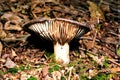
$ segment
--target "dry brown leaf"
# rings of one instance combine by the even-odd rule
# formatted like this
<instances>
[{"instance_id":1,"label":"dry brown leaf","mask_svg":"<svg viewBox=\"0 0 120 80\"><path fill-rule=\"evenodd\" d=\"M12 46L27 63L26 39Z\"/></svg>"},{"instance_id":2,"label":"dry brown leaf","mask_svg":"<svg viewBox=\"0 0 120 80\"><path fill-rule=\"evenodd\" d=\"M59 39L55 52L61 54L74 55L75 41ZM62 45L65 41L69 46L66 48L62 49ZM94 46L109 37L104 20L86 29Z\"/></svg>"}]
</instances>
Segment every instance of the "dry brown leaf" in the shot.
<instances>
[{"instance_id":1,"label":"dry brown leaf","mask_svg":"<svg viewBox=\"0 0 120 80\"><path fill-rule=\"evenodd\" d=\"M91 45L93 44L93 41L83 41L83 42L85 46L88 50L93 48L95 46Z\"/></svg>"},{"instance_id":2,"label":"dry brown leaf","mask_svg":"<svg viewBox=\"0 0 120 80\"><path fill-rule=\"evenodd\" d=\"M1 15L1 18L2 20L11 21L13 20L17 22L18 23L19 23L23 20L18 16L17 15L17 14L10 12L5 13L2 17Z\"/></svg>"},{"instance_id":3,"label":"dry brown leaf","mask_svg":"<svg viewBox=\"0 0 120 80\"><path fill-rule=\"evenodd\" d=\"M7 35L4 30L0 29L0 39L2 39L6 37Z\"/></svg>"},{"instance_id":4,"label":"dry brown leaf","mask_svg":"<svg viewBox=\"0 0 120 80\"><path fill-rule=\"evenodd\" d=\"M17 21L13 20L11 21L7 21L5 24L4 29L7 30L14 30L21 31L22 29L18 23Z\"/></svg>"},{"instance_id":5,"label":"dry brown leaf","mask_svg":"<svg viewBox=\"0 0 120 80\"><path fill-rule=\"evenodd\" d=\"M53 80L60 80L62 75L61 74L59 71L56 71L52 72L52 74Z\"/></svg>"},{"instance_id":6,"label":"dry brown leaf","mask_svg":"<svg viewBox=\"0 0 120 80\"><path fill-rule=\"evenodd\" d=\"M88 72L88 78L90 79L98 73L97 70L91 69L89 69Z\"/></svg>"},{"instance_id":7,"label":"dry brown leaf","mask_svg":"<svg viewBox=\"0 0 120 80\"><path fill-rule=\"evenodd\" d=\"M1 57L3 46L1 42L0 43L0 57Z\"/></svg>"},{"instance_id":8,"label":"dry brown leaf","mask_svg":"<svg viewBox=\"0 0 120 80\"><path fill-rule=\"evenodd\" d=\"M48 68L49 70L49 66L44 66L42 70L42 73L43 77L47 76L48 72L49 74Z\"/></svg>"},{"instance_id":9,"label":"dry brown leaf","mask_svg":"<svg viewBox=\"0 0 120 80\"><path fill-rule=\"evenodd\" d=\"M8 57L4 66L6 66L8 68L13 68L17 65L9 58Z\"/></svg>"},{"instance_id":10,"label":"dry brown leaf","mask_svg":"<svg viewBox=\"0 0 120 80\"><path fill-rule=\"evenodd\" d=\"M93 55L89 53L87 53L89 56L90 57L97 63L102 66L103 66L104 60L105 62L105 57L103 56L98 57L98 56Z\"/></svg>"},{"instance_id":11,"label":"dry brown leaf","mask_svg":"<svg viewBox=\"0 0 120 80\"><path fill-rule=\"evenodd\" d=\"M120 67L118 67L110 69L112 73L115 73L120 72Z\"/></svg>"},{"instance_id":12,"label":"dry brown leaf","mask_svg":"<svg viewBox=\"0 0 120 80\"><path fill-rule=\"evenodd\" d=\"M90 17L91 22L95 23L99 23L99 20L104 20L104 18L105 20L104 15L102 11L99 6L97 6L94 2L88 1L86 2L89 4L89 8L91 19Z\"/></svg>"},{"instance_id":13,"label":"dry brown leaf","mask_svg":"<svg viewBox=\"0 0 120 80\"><path fill-rule=\"evenodd\" d=\"M3 25L0 21L0 29L3 29Z\"/></svg>"},{"instance_id":14,"label":"dry brown leaf","mask_svg":"<svg viewBox=\"0 0 120 80\"><path fill-rule=\"evenodd\" d=\"M103 38L103 41L107 43L111 43L116 44L117 42L115 38L116 37L105 37L107 38Z\"/></svg>"},{"instance_id":15,"label":"dry brown leaf","mask_svg":"<svg viewBox=\"0 0 120 80\"><path fill-rule=\"evenodd\" d=\"M28 80L26 79L30 78L31 75L30 75L25 72L21 72L20 80Z\"/></svg>"},{"instance_id":16,"label":"dry brown leaf","mask_svg":"<svg viewBox=\"0 0 120 80\"><path fill-rule=\"evenodd\" d=\"M3 29L3 25L0 21L0 39L3 38L5 38L7 34L5 32Z\"/></svg>"},{"instance_id":17,"label":"dry brown leaf","mask_svg":"<svg viewBox=\"0 0 120 80\"><path fill-rule=\"evenodd\" d=\"M12 49L11 52L11 57L13 58L17 56L16 52Z\"/></svg>"},{"instance_id":18,"label":"dry brown leaf","mask_svg":"<svg viewBox=\"0 0 120 80\"><path fill-rule=\"evenodd\" d=\"M53 78L51 78L51 77L47 75L43 80L53 80Z\"/></svg>"}]
</instances>

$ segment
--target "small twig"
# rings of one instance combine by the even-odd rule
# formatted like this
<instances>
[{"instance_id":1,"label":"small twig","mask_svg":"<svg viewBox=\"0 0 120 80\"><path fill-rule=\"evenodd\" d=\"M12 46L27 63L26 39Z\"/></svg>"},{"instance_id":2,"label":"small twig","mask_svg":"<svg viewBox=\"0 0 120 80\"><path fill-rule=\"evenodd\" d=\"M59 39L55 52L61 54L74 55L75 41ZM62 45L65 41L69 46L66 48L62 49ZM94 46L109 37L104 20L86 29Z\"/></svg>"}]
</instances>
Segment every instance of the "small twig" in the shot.
<instances>
[{"instance_id":1,"label":"small twig","mask_svg":"<svg viewBox=\"0 0 120 80\"><path fill-rule=\"evenodd\" d=\"M71 80L71 76L73 67L70 67L69 70L70 71L69 74L68 80Z\"/></svg>"},{"instance_id":2,"label":"small twig","mask_svg":"<svg viewBox=\"0 0 120 80\"><path fill-rule=\"evenodd\" d=\"M116 60L110 59L107 60L109 61L119 66L120 66L120 64L116 62L114 61Z\"/></svg>"},{"instance_id":3,"label":"small twig","mask_svg":"<svg viewBox=\"0 0 120 80\"><path fill-rule=\"evenodd\" d=\"M118 37L119 37L119 35L113 32L107 32L109 33Z\"/></svg>"},{"instance_id":4,"label":"small twig","mask_svg":"<svg viewBox=\"0 0 120 80\"><path fill-rule=\"evenodd\" d=\"M95 43L97 32L97 30L95 30L94 38L93 39L92 46L93 48Z\"/></svg>"},{"instance_id":5,"label":"small twig","mask_svg":"<svg viewBox=\"0 0 120 80\"><path fill-rule=\"evenodd\" d=\"M81 37L80 39L92 40L94 39L90 37ZM100 40L99 39L95 39L95 41L100 42Z\"/></svg>"}]
</instances>

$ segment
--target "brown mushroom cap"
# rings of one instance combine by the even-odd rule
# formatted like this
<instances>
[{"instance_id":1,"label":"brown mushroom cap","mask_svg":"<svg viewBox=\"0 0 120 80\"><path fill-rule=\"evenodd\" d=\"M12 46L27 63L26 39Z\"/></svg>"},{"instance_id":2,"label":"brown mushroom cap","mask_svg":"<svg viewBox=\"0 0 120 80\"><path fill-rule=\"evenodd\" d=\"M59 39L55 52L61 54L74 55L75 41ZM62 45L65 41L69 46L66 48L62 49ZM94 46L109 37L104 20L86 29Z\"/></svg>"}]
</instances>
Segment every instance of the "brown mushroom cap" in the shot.
<instances>
[{"instance_id":1,"label":"brown mushroom cap","mask_svg":"<svg viewBox=\"0 0 120 80\"><path fill-rule=\"evenodd\" d=\"M75 39L78 38L79 38L90 30L86 25L87 24L82 24L79 22L71 20L60 18L48 19L42 18L44 19L39 19L31 21L25 24L23 28L24 30L30 33L36 33L40 35L41 38L42 36L42 38L50 40L54 42L55 43L57 42L61 44L65 44L67 42L69 43L71 40L75 38Z\"/></svg>"}]
</instances>

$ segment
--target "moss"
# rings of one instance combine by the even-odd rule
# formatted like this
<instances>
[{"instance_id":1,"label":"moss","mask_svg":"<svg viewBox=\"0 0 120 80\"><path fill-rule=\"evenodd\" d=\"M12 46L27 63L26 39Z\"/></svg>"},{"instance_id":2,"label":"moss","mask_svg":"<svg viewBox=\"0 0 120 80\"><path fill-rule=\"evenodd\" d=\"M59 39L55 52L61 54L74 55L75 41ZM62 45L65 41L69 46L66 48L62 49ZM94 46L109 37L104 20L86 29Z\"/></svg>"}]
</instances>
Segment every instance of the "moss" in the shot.
<instances>
[{"instance_id":1,"label":"moss","mask_svg":"<svg viewBox=\"0 0 120 80\"><path fill-rule=\"evenodd\" d=\"M110 80L110 74L100 73L99 74L91 78L93 79L90 80Z\"/></svg>"},{"instance_id":2,"label":"moss","mask_svg":"<svg viewBox=\"0 0 120 80\"><path fill-rule=\"evenodd\" d=\"M9 73L10 73L14 74L18 72L18 68L10 68L6 71Z\"/></svg>"},{"instance_id":3,"label":"moss","mask_svg":"<svg viewBox=\"0 0 120 80\"><path fill-rule=\"evenodd\" d=\"M26 80L37 80L37 78L32 76L31 77Z\"/></svg>"}]
</instances>

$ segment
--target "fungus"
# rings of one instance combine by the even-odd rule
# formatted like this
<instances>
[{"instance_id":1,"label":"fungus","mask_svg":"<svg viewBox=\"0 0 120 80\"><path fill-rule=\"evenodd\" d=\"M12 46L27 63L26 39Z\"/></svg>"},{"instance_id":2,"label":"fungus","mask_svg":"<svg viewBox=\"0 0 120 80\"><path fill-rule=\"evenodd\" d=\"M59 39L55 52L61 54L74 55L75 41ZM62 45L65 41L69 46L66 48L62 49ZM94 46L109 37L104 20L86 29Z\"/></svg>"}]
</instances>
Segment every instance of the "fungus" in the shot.
<instances>
[{"instance_id":1,"label":"fungus","mask_svg":"<svg viewBox=\"0 0 120 80\"><path fill-rule=\"evenodd\" d=\"M83 35L89 31L89 28L85 25L84 25L79 22L71 20L60 18L48 19L42 18L44 19L39 19L31 21L25 24L23 28L24 30L30 33L33 32L38 34L40 34L38 35L44 39L46 39L52 41L54 46L54 53L56 61L57 62L64 64L68 64L70 62L69 55L69 43L74 39L78 39Z\"/></svg>"}]
</instances>

